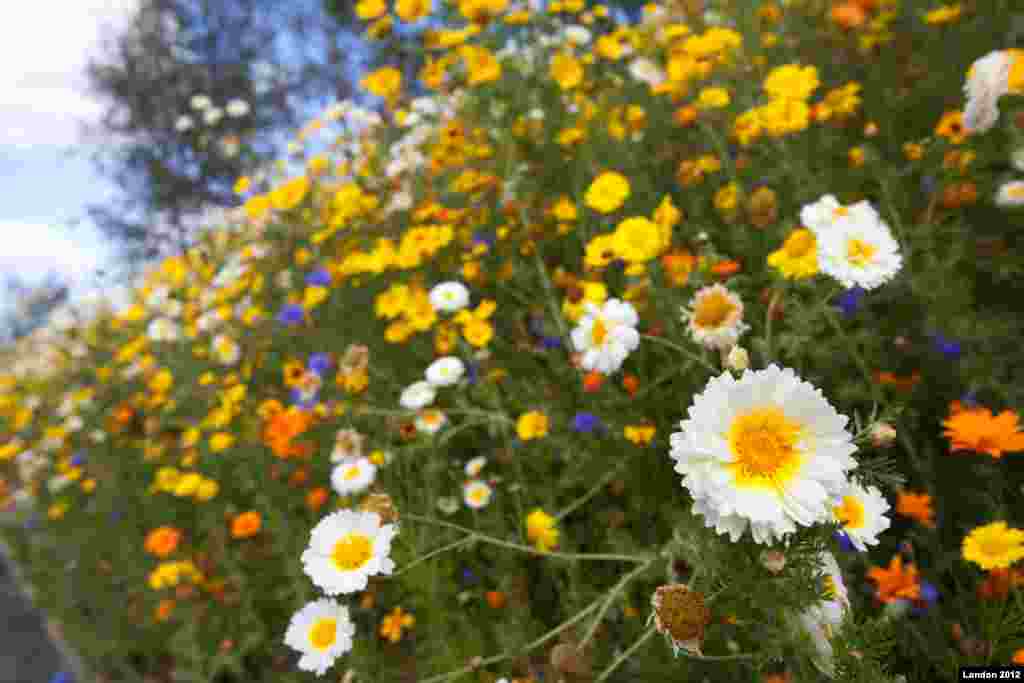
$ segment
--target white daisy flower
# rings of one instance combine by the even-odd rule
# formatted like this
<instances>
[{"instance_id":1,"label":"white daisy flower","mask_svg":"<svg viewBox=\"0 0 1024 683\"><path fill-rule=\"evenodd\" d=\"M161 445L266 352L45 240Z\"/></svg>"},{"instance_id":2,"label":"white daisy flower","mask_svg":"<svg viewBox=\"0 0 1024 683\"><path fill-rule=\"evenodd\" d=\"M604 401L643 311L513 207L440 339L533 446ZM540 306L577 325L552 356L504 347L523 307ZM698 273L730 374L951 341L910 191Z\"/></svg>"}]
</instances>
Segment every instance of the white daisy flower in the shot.
<instances>
[{"instance_id":1,"label":"white daisy flower","mask_svg":"<svg viewBox=\"0 0 1024 683\"><path fill-rule=\"evenodd\" d=\"M205 111L203 118L205 123L209 125L215 125L223 118L224 114L223 110L215 107Z\"/></svg>"},{"instance_id":2,"label":"white daisy flower","mask_svg":"<svg viewBox=\"0 0 1024 683\"><path fill-rule=\"evenodd\" d=\"M317 586L330 596L361 591L366 588L369 577L377 574L390 575L394 568L394 563L388 556L391 550L391 543L398 529L396 525L390 524L382 525L380 516L376 513L344 509L330 514L320 521L312 530L310 544L301 557L305 572Z\"/></svg>"},{"instance_id":3,"label":"white daisy flower","mask_svg":"<svg viewBox=\"0 0 1024 683\"><path fill-rule=\"evenodd\" d=\"M690 309L683 308L683 322L687 323L690 332L696 342L707 348L721 350L730 349L749 328L743 321L744 306L740 298L720 283L699 289L690 303Z\"/></svg>"},{"instance_id":4,"label":"white daisy flower","mask_svg":"<svg viewBox=\"0 0 1024 683\"><path fill-rule=\"evenodd\" d=\"M667 76L663 70L653 61L645 57L638 57L631 62L628 68L630 75L636 80L644 83L652 87L655 87L661 84L666 80Z\"/></svg>"},{"instance_id":5,"label":"white daisy flower","mask_svg":"<svg viewBox=\"0 0 1024 683\"><path fill-rule=\"evenodd\" d=\"M215 337L212 341L212 352L216 360L223 365L231 366L237 363L241 356L241 350L238 344L231 337L222 334Z\"/></svg>"},{"instance_id":6,"label":"white daisy flower","mask_svg":"<svg viewBox=\"0 0 1024 683\"><path fill-rule=\"evenodd\" d=\"M830 642L836 630L843 621L846 611L850 609L848 594L842 575L834 556L830 553L823 553L822 558L824 565L826 588L832 599L820 602L798 616L798 625L809 635L817 650L817 656L812 660L816 667L827 676L834 677L833 649Z\"/></svg>"},{"instance_id":7,"label":"white daisy flower","mask_svg":"<svg viewBox=\"0 0 1024 683\"><path fill-rule=\"evenodd\" d=\"M591 40L592 34L588 29L579 25L569 25L563 31L563 35L566 40L578 46L588 45Z\"/></svg>"},{"instance_id":8,"label":"white daisy flower","mask_svg":"<svg viewBox=\"0 0 1024 683\"><path fill-rule=\"evenodd\" d=\"M436 434L447 422L447 417L442 411L434 409L428 409L421 412L416 418L414 423L417 430L430 434Z\"/></svg>"},{"instance_id":9,"label":"white daisy flower","mask_svg":"<svg viewBox=\"0 0 1024 683\"><path fill-rule=\"evenodd\" d=\"M477 456L467 462L464 469L466 476L473 478L477 478L488 460L485 456Z\"/></svg>"},{"instance_id":10,"label":"white daisy flower","mask_svg":"<svg viewBox=\"0 0 1024 683\"><path fill-rule=\"evenodd\" d=\"M627 356L639 346L640 336L635 328L639 320L635 308L629 303L616 299L609 299L601 307L589 302L584 305L584 314L579 324L571 333L571 340L576 351L582 353L581 367L588 371L595 370L603 374L612 374L620 369Z\"/></svg>"},{"instance_id":11,"label":"white daisy flower","mask_svg":"<svg viewBox=\"0 0 1024 683\"><path fill-rule=\"evenodd\" d=\"M849 207L840 207L834 211L836 216L829 228L810 227L817 240L819 265L822 272L837 280L847 288L858 286L866 290L874 289L892 279L902 267L902 257L899 252L899 246L888 227L865 200Z\"/></svg>"},{"instance_id":12,"label":"white daisy flower","mask_svg":"<svg viewBox=\"0 0 1024 683\"><path fill-rule=\"evenodd\" d=\"M880 217L872 206L866 200L848 206L840 204L834 195L829 194L821 197L818 201L801 208L800 217L802 225L815 233L829 229L840 219L848 219L856 221L871 223L881 221Z\"/></svg>"},{"instance_id":13,"label":"white daisy flower","mask_svg":"<svg viewBox=\"0 0 1024 683\"><path fill-rule=\"evenodd\" d=\"M964 91L967 101L964 110L964 128L971 133L977 133L989 131L999 119L998 99L1009 91L1009 74L1014 59L1007 51L993 51L975 61L969 69L964 87Z\"/></svg>"},{"instance_id":14,"label":"white daisy flower","mask_svg":"<svg viewBox=\"0 0 1024 683\"><path fill-rule=\"evenodd\" d=\"M331 475L331 482L335 491L343 496L361 492L367 489L375 480L377 467L364 456L356 459L341 463L334 468Z\"/></svg>"},{"instance_id":15,"label":"white daisy flower","mask_svg":"<svg viewBox=\"0 0 1024 683\"><path fill-rule=\"evenodd\" d=\"M429 293L429 301L435 310L452 313L465 308L469 303L470 292L461 282L451 281L436 285Z\"/></svg>"},{"instance_id":16,"label":"white daisy flower","mask_svg":"<svg viewBox=\"0 0 1024 683\"><path fill-rule=\"evenodd\" d=\"M182 133L186 132L194 127L194 121L189 115L182 115L175 121L175 130Z\"/></svg>"},{"instance_id":17,"label":"white daisy flower","mask_svg":"<svg viewBox=\"0 0 1024 683\"><path fill-rule=\"evenodd\" d=\"M463 376L465 372L465 367L463 363L459 358L452 356L447 356L436 360L426 369L425 376L427 382L436 387L448 386L456 384Z\"/></svg>"},{"instance_id":18,"label":"white daisy flower","mask_svg":"<svg viewBox=\"0 0 1024 683\"><path fill-rule=\"evenodd\" d=\"M180 330L177 324L172 319L161 317L151 321L147 329L147 334L150 339L155 342L172 342L178 339Z\"/></svg>"},{"instance_id":19,"label":"white daisy flower","mask_svg":"<svg viewBox=\"0 0 1024 683\"><path fill-rule=\"evenodd\" d=\"M878 488L872 486L865 488L858 484L851 482L849 490L844 494L841 501L833 510L836 519L842 523L842 531L846 533L852 544L861 552L865 552L868 545L877 545L879 534L889 528L891 521L885 514L891 507Z\"/></svg>"},{"instance_id":20,"label":"white daisy flower","mask_svg":"<svg viewBox=\"0 0 1024 683\"><path fill-rule=\"evenodd\" d=\"M480 509L488 505L493 495L493 490L486 482L478 480L474 480L465 483L463 487L463 499L466 506L475 509Z\"/></svg>"},{"instance_id":21,"label":"white daisy flower","mask_svg":"<svg viewBox=\"0 0 1024 683\"><path fill-rule=\"evenodd\" d=\"M402 393L400 397L400 405L409 410L418 410L432 404L436 397L436 392L434 386L426 381L418 381L406 388Z\"/></svg>"},{"instance_id":22,"label":"white daisy flower","mask_svg":"<svg viewBox=\"0 0 1024 683\"><path fill-rule=\"evenodd\" d=\"M1016 180L1005 183L999 187L995 197L995 202L997 206L1005 208L1012 208L1024 206L1024 181Z\"/></svg>"},{"instance_id":23,"label":"white daisy flower","mask_svg":"<svg viewBox=\"0 0 1024 683\"><path fill-rule=\"evenodd\" d=\"M226 111L229 116L233 118L239 118L248 114L250 110L250 106L245 100L235 98L228 102L226 106Z\"/></svg>"},{"instance_id":24,"label":"white daisy flower","mask_svg":"<svg viewBox=\"0 0 1024 683\"><path fill-rule=\"evenodd\" d=\"M338 657L352 650L355 627L350 618L348 608L331 599L321 598L308 604L293 615L284 638L284 643L303 654L298 663L299 668L305 671L313 671L318 676L322 676Z\"/></svg>"},{"instance_id":25,"label":"white daisy flower","mask_svg":"<svg viewBox=\"0 0 1024 683\"><path fill-rule=\"evenodd\" d=\"M190 102L191 108L198 111L202 111L207 109L212 106L212 100L206 95L199 94L191 97Z\"/></svg>"},{"instance_id":26,"label":"white daisy flower","mask_svg":"<svg viewBox=\"0 0 1024 683\"><path fill-rule=\"evenodd\" d=\"M858 465L851 455L857 450L847 429L848 418L837 413L817 388L799 379L793 371L772 365L763 370L747 371L737 380L728 371L710 380L688 411L688 418L680 423L681 431L670 435L670 457L676 461L675 471L683 475L682 483L694 499L693 512L705 516L705 524L737 542L749 527L756 543L767 544L796 531L797 527L830 521L834 502L848 490L847 472Z\"/></svg>"}]
</instances>

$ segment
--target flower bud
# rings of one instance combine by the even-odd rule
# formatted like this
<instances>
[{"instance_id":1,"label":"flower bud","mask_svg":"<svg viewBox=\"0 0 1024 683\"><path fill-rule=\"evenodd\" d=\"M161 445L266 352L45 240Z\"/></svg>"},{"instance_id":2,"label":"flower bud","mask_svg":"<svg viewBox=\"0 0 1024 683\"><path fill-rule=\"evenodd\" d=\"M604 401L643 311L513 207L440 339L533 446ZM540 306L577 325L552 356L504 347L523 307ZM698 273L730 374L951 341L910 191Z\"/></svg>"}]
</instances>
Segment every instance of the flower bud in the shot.
<instances>
[{"instance_id":1,"label":"flower bud","mask_svg":"<svg viewBox=\"0 0 1024 683\"><path fill-rule=\"evenodd\" d=\"M773 574L779 574L785 566L786 562L786 557L781 551L775 550L766 550L761 553L760 558L760 562L767 570Z\"/></svg>"},{"instance_id":2,"label":"flower bud","mask_svg":"<svg viewBox=\"0 0 1024 683\"><path fill-rule=\"evenodd\" d=\"M896 438L897 432L893 426L884 422L877 422L871 428L870 433L870 437L872 445L877 448L885 448L890 446Z\"/></svg>"},{"instance_id":3,"label":"flower bud","mask_svg":"<svg viewBox=\"0 0 1024 683\"><path fill-rule=\"evenodd\" d=\"M552 667L561 674L569 674L586 677L591 674L591 661L572 643L561 643L552 648L550 660Z\"/></svg>"},{"instance_id":4,"label":"flower bud","mask_svg":"<svg viewBox=\"0 0 1024 683\"><path fill-rule=\"evenodd\" d=\"M725 364L728 369L738 372L741 372L749 368L750 360L748 352L740 346L737 345L732 347L726 356L725 360Z\"/></svg>"},{"instance_id":5,"label":"flower bud","mask_svg":"<svg viewBox=\"0 0 1024 683\"><path fill-rule=\"evenodd\" d=\"M398 512L394 505L392 499L386 494L380 494L374 493L366 497L360 505L360 510L364 512L376 512L381 518L383 524L398 522L399 516Z\"/></svg>"}]
</instances>

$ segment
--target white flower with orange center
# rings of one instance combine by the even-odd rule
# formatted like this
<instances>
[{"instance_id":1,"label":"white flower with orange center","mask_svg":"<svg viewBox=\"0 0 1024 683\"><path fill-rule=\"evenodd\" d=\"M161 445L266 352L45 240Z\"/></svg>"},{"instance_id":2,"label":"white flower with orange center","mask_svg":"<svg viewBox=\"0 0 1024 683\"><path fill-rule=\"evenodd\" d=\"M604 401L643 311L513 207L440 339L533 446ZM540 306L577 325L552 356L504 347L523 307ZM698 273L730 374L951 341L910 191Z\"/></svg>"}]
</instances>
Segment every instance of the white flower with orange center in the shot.
<instances>
[{"instance_id":1,"label":"white flower with orange center","mask_svg":"<svg viewBox=\"0 0 1024 683\"><path fill-rule=\"evenodd\" d=\"M315 672L319 676L323 675L336 659L352 649L355 627L350 618L348 608L331 599L322 598L309 603L293 615L284 638L284 643L302 654L297 666L302 670Z\"/></svg>"},{"instance_id":2,"label":"white flower with orange center","mask_svg":"<svg viewBox=\"0 0 1024 683\"><path fill-rule=\"evenodd\" d=\"M581 367L585 370L609 374L616 372L629 354L639 346L640 336L635 328L639 320L635 308L629 303L611 298L600 307L592 303L586 303L584 307L584 315L579 324L571 333L571 340L576 351L582 353Z\"/></svg>"},{"instance_id":3,"label":"white flower with orange center","mask_svg":"<svg viewBox=\"0 0 1024 683\"><path fill-rule=\"evenodd\" d=\"M436 434L447 422L447 417L442 411L435 409L426 409L419 413L414 422L417 430L430 434Z\"/></svg>"},{"instance_id":4,"label":"white flower with orange center","mask_svg":"<svg viewBox=\"0 0 1024 683\"><path fill-rule=\"evenodd\" d=\"M900 249L887 224L883 222L875 209L866 200L847 206L841 205L829 194L814 204L806 206L801 210L801 220L816 235L820 271L836 279L846 288L858 286L866 290L874 289L892 279L902 267Z\"/></svg>"},{"instance_id":5,"label":"white flower with orange center","mask_svg":"<svg viewBox=\"0 0 1024 683\"><path fill-rule=\"evenodd\" d=\"M683 485L694 499L693 512L705 516L705 524L737 542L749 528L756 543L769 544L802 527L832 520L833 507L849 487L847 473L858 465L851 455L857 450L847 429L848 418L837 413L817 388L799 379L792 370L772 365L763 370L747 371L738 379L728 372L710 380L702 393L696 396L679 431L670 435L670 457L676 461L675 471L683 475Z\"/></svg>"},{"instance_id":6,"label":"white flower with orange center","mask_svg":"<svg viewBox=\"0 0 1024 683\"><path fill-rule=\"evenodd\" d=\"M364 491L374 482L377 470L376 466L366 457L361 457L343 462L334 468L331 475L331 483L337 493L344 496Z\"/></svg>"},{"instance_id":7,"label":"white flower with orange center","mask_svg":"<svg viewBox=\"0 0 1024 683\"><path fill-rule=\"evenodd\" d=\"M490 485L483 481L478 480L474 480L465 483L463 487L463 499L465 504L472 509L480 509L488 505L493 495L493 491Z\"/></svg>"},{"instance_id":8,"label":"white flower with orange center","mask_svg":"<svg viewBox=\"0 0 1024 683\"><path fill-rule=\"evenodd\" d=\"M683 308L683 321L687 323L691 334L696 342L710 349L729 349L737 343L741 335L750 328L743 321L744 306L739 297L720 284L716 284L699 289L691 301L689 309Z\"/></svg>"},{"instance_id":9,"label":"white flower with orange center","mask_svg":"<svg viewBox=\"0 0 1024 683\"><path fill-rule=\"evenodd\" d=\"M878 534L889 528L891 521L885 514L891 507L878 488L871 486L866 488L851 482L850 488L843 496L840 502L833 510L835 517L842 525L842 529L856 548L862 552L867 551L867 545L878 545Z\"/></svg>"},{"instance_id":10,"label":"white flower with orange center","mask_svg":"<svg viewBox=\"0 0 1024 683\"><path fill-rule=\"evenodd\" d=\"M304 570L311 580L329 596L365 590L369 577L377 574L390 575L394 569L394 563L389 557L392 541L398 530L395 524L382 525L380 516L376 513L343 509L329 515L320 521L312 530L310 544L301 556Z\"/></svg>"}]
</instances>

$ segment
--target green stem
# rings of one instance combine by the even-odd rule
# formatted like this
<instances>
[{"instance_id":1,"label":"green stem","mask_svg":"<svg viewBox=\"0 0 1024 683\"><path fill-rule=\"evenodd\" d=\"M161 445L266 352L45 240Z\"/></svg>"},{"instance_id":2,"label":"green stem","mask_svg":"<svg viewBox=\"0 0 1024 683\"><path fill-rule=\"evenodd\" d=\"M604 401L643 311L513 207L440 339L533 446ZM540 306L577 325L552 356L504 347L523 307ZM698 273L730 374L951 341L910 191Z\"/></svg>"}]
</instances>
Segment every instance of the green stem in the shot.
<instances>
[{"instance_id":1,"label":"green stem","mask_svg":"<svg viewBox=\"0 0 1024 683\"><path fill-rule=\"evenodd\" d=\"M433 551L409 563L390 575L392 579L408 571L417 565L445 552L467 545L472 544L476 539L476 535L470 535Z\"/></svg>"},{"instance_id":2,"label":"green stem","mask_svg":"<svg viewBox=\"0 0 1024 683\"><path fill-rule=\"evenodd\" d=\"M600 674L594 683L602 683L627 659L646 642L649 638L655 634L656 628L651 625L645 632L635 643L622 653Z\"/></svg>"},{"instance_id":3,"label":"green stem","mask_svg":"<svg viewBox=\"0 0 1024 683\"><path fill-rule=\"evenodd\" d=\"M602 604L590 627L578 645L578 649L583 650L595 635L607 611L618 596L625 588L632 579L646 571L650 567L654 560L652 558L636 569L622 577L618 583L613 587Z\"/></svg>"},{"instance_id":4,"label":"green stem","mask_svg":"<svg viewBox=\"0 0 1024 683\"><path fill-rule=\"evenodd\" d=\"M884 401L884 397L881 393L881 387L874 380L869 367L863 357L849 338L836 318L835 313L826 306L824 315L839 337L840 336L871 389L872 396L877 403L882 404Z\"/></svg>"},{"instance_id":5,"label":"green stem","mask_svg":"<svg viewBox=\"0 0 1024 683\"><path fill-rule=\"evenodd\" d=\"M584 494L571 503L554 517L555 522L559 522L566 516L584 504L600 491L606 485L623 469L629 460L622 460L614 469L607 473L592 487Z\"/></svg>"},{"instance_id":6,"label":"green stem","mask_svg":"<svg viewBox=\"0 0 1024 683\"><path fill-rule=\"evenodd\" d=\"M690 351L663 338L649 335L641 335L641 338L659 343L669 347L686 356L692 360L700 364L713 373L719 373L718 369L703 357L697 355Z\"/></svg>"}]
</instances>

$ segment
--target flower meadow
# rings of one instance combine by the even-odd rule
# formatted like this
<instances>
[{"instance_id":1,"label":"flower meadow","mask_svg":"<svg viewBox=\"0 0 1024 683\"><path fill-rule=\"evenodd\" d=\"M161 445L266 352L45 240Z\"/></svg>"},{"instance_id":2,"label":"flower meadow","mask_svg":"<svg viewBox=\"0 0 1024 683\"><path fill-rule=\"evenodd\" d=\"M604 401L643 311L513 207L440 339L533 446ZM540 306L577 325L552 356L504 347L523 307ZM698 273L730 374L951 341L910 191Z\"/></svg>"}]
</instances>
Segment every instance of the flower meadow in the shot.
<instances>
[{"instance_id":1,"label":"flower meadow","mask_svg":"<svg viewBox=\"0 0 1024 683\"><path fill-rule=\"evenodd\" d=\"M296 134L290 158L237 182L238 204L187 250L163 260L134 286L130 303L60 311L44 329L4 351L0 381L0 496L6 541L34 590L34 598L101 681L516 681L953 681L963 665L1024 663L1024 448L1021 332L1024 139L1024 15L1008 1L945 3L888 0L650 4L636 24L583 0L519 6L503 0L462 0L439 7L415 0L361 0L356 8L371 39L401 42L424 53L420 96L393 66L373 70L359 84L381 107L336 103Z\"/></svg>"}]
</instances>

